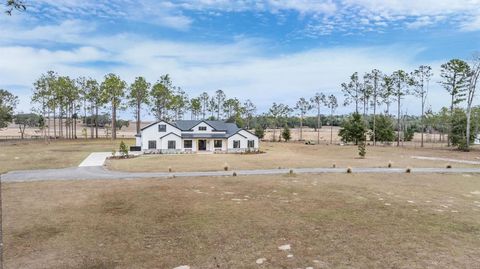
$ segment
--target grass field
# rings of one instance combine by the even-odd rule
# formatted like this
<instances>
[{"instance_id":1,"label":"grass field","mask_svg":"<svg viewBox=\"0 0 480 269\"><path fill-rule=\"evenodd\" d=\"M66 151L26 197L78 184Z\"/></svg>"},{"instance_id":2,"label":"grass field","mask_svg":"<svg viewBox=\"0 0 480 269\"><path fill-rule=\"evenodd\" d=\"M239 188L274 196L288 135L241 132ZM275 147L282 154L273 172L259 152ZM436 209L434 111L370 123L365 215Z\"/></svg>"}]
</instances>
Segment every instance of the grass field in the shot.
<instances>
[{"instance_id":1,"label":"grass field","mask_svg":"<svg viewBox=\"0 0 480 269\"><path fill-rule=\"evenodd\" d=\"M186 264L194 268L339 268L473 268L480 264L480 179L477 175L370 175L342 174L338 175L311 175L199 178L159 180L11 183L3 185L4 246L5 268L172 268ZM292 249L285 251L277 249L283 245L290 245ZM262 265L256 265L256 259L266 258Z\"/></svg>"},{"instance_id":2,"label":"grass field","mask_svg":"<svg viewBox=\"0 0 480 269\"><path fill-rule=\"evenodd\" d=\"M115 141L103 139L99 140L84 140L80 139L75 141L64 140L52 141L48 144L42 141L30 142L21 142L4 144L0 144L0 174L8 171L30 169L59 168L76 166L92 152L118 150L120 140ZM135 143L133 139L126 139L125 142L130 145Z\"/></svg>"},{"instance_id":3,"label":"grass field","mask_svg":"<svg viewBox=\"0 0 480 269\"><path fill-rule=\"evenodd\" d=\"M124 160L111 160L107 162L109 169L127 171L160 171L167 172L170 166L174 171L210 171L223 170L226 163L231 170L246 169L291 168L318 167L332 167L333 163L338 167L386 167L391 160L394 167L445 167L447 162L443 161L421 160L410 158L414 156L425 156L478 161L479 152L475 150L467 153L449 149L431 148L396 147L386 146L367 147L367 159L358 159L358 149L354 146L322 145L306 145L302 143L277 143L261 142L261 149L266 153L252 155L224 154L192 155L188 154L180 155L147 155L132 159ZM467 167L473 165L458 163L450 164L456 167Z\"/></svg>"}]
</instances>

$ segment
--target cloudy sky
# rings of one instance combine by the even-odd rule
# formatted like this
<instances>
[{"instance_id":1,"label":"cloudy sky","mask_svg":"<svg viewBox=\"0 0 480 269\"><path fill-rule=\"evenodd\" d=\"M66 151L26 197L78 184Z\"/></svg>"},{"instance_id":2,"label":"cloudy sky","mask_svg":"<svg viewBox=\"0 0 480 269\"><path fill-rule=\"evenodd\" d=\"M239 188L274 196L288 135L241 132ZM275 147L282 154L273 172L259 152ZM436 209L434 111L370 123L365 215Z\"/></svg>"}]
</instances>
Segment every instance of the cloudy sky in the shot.
<instances>
[{"instance_id":1,"label":"cloudy sky","mask_svg":"<svg viewBox=\"0 0 480 269\"><path fill-rule=\"evenodd\" d=\"M170 0L120 0L116 1L98 0L25 0L28 5L27 12L0 16L0 88L11 90L21 98L20 111L30 111L30 97L33 81L49 69L70 77L89 76L100 80L106 73L115 72L128 82L141 74L153 83L163 74L170 74L175 85L180 86L192 97L204 91L212 93L218 89L223 89L227 95L244 99L249 98L256 103L259 112L264 112L274 101L293 105L299 97L309 97L318 91L335 95L343 101L340 86L355 71L363 73L376 68L388 74L400 68L410 72L422 64L432 65L435 75L432 81L428 103L435 111L448 103L448 96L438 84L440 64L452 58L468 59L473 52L480 51L480 0L262 0ZM411 113L419 113L419 102L410 97L402 109ZM351 112L352 107L341 107L339 113ZM132 118L131 113L125 112L123 118Z\"/></svg>"}]
</instances>

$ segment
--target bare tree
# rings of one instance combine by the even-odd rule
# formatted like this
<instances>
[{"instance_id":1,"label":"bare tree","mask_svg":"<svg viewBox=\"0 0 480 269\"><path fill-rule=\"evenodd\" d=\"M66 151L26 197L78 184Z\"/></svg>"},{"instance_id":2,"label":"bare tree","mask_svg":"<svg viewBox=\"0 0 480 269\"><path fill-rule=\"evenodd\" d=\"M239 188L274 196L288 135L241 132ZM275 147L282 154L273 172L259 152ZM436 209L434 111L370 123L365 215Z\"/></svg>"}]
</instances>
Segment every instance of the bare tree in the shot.
<instances>
[{"instance_id":1,"label":"bare tree","mask_svg":"<svg viewBox=\"0 0 480 269\"><path fill-rule=\"evenodd\" d=\"M468 151L470 144L470 135L471 117L472 105L476 90L477 83L480 75L480 54L473 55L473 59L470 71L468 75L467 98L467 105L466 114L467 118L466 135L466 147Z\"/></svg>"},{"instance_id":2,"label":"bare tree","mask_svg":"<svg viewBox=\"0 0 480 269\"><path fill-rule=\"evenodd\" d=\"M344 106L346 106L352 103L355 103L355 112L358 113L358 106L361 99L362 84L360 83L357 72L356 72L350 76L350 82L341 84L342 90L344 94L345 98L344 102Z\"/></svg>"},{"instance_id":3,"label":"bare tree","mask_svg":"<svg viewBox=\"0 0 480 269\"><path fill-rule=\"evenodd\" d=\"M317 110L317 144L321 143L320 142L320 138L321 118L321 105L324 104L325 106L326 102L326 98L325 94L317 92L314 97L311 98L310 101L313 105L314 104Z\"/></svg>"},{"instance_id":4,"label":"bare tree","mask_svg":"<svg viewBox=\"0 0 480 269\"><path fill-rule=\"evenodd\" d=\"M331 131L330 144L332 144L333 140L333 115L335 111L338 106L338 104L336 96L332 94L328 98L327 107L330 108L331 112L330 126Z\"/></svg>"},{"instance_id":5,"label":"bare tree","mask_svg":"<svg viewBox=\"0 0 480 269\"><path fill-rule=\"evenodd\" d=\"M312 107L311 103L304 98L302 96L297 102L294 108L294 109L299 111L300 119L300 140L303 140L303 120L305 116L306 113L312 109Z\"/></svg>"},{"instance_id":6,"label":"bare tree","mask_svg":"<svg viewBox=\"0 0 480 269\"><path fill-rule=\"evenodd\" d=\"M395 90L393 94L396 98L397 102L397 146L398 148L400 146L400 142L401 120L401 101L404 96L409 94L408 87L410 84L410 79L408 75L405 71L401 70L397 70L399 71L395 71L392 75L393 82L395 86Z\"/></svg>"},{"instance_id":7,"label":"bare tree","mask_svg":"<svg viewBox=\"0 0 480 269\"><path fill-rule=\"evenodd\" d=\"M381 80L383 79L383 75L381 71L377 69L373 69L369 74L368 72L365 76L364 75L366 88L370 88L369 89L370 94L373 99L372 101L373 109L373 145L376 145L376 136L375 138L376 130L376 109L378 104L378 100L381 94L380 87Z\"/></svg>"},{"instance_id":8,"label":"bare tree","mask_svg":"<svg viewBox=\"0 0 480 269\"><path fill-rule=\"evenodd\" d=\"M421 133L421 147L424 147L424 143L425 121L425 114L424 112L425 104L428 94L429 86L429 82L434 73L431 72L432 68L429 66L422 65L417 69L411 73L414 88L413 89L415 96L419 97L421 101L421 124L422 128Z\"/></svg>"},{"instance_id":9,"label":"bare tree","mask_svg":"<svg viewBox=\"0 0 480 269\"><path fill-rule=\"evenodd\" d=\"M202 118L203 119L205 120L206 118L206 113L208 110L209 104L209 100L210 100L209 96L207 92L203 92L200 96L199 98L201 102Z\"/></svg>"}]
</instances>

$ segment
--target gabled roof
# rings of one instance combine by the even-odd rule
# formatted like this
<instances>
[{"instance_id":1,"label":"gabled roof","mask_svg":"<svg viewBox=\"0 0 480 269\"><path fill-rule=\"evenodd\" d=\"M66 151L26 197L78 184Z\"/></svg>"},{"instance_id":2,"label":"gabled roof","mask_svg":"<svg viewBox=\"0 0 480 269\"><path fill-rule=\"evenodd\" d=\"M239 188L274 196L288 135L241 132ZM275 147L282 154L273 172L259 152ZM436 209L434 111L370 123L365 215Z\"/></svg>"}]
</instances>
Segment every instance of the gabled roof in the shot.
<instances>
[{"instance_id":1,"label":"gabled roof","mask_svg":"<svg viewBox=\"0 0 480 269\"><path fill-rule=\"evenodd\" d=\"M213 130L218 131L225 131L227 135L228 134L232 134L237 132L237 131L241 129L234 123L229 123L222 121L197 120L179 120L174 123L174 125L183 131L190 131L196 126L203 122L204 123L210 126Z\"/></svg>"},{"instance_id":2,"label":"gabled roof","mask_svg":"<svg viewBox=\"0 0 480 269\"><path fill-rule=\"evenodd\" d=\"M142 131L145 129L162 122L182 131L181 138L228 138L238 133L243 130L255 136L256 135L245 129L239 127L234 123L229 123L222 121L200 120L179 120L173 123L162 120L153 123L146 126L141 129ZM196 133L190 133L194 127L202 123L204 123L210 126L214 131L221 132L226 132L224 133L206 133L202 132ZM169 133L161 137L163 138L168 135L173 134ZM178 134L173 133L174 134L178 136ZM244 135L238 134L244 137Z\"/></svg>"},{"instance_id":3,"label":"gabled roof","mask_svg":"<svg viewBox=\"0 0 480 269\"><path fill-rule=\"evenodd\" d=\"M181 137L181 136L175 133L172 132L168 133L160 137L161 140L163 138L170 135L171 134L175 135L176 136Z\"/></svg>"},{"instance_id":4,"label":"gabled roof","mask_svg":"<svg viewBox=\"0 0 480 269\"><path fill-rule=\"evenodd\" d=\"M157 121L150 124L142 128L141 129L142 132L143 130L148 128L152 126L162 122L167 124L177 129L182 130L176 126L175 125L168 122L164 120L159 120L161 121Z\"/></svg>"}]
</instances>

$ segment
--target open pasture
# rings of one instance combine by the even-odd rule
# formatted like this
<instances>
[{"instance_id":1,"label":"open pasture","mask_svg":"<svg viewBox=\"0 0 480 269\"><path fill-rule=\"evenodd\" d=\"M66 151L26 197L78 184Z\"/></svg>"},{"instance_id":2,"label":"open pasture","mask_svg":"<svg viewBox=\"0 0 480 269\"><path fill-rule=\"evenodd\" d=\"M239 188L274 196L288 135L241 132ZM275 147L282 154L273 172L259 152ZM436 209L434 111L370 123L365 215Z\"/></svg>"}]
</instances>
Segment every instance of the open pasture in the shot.
<instances>
[{"instance_id":1,"label":"open pasture","mask_svg":"<svg viewBox=\"0 0 480 269\"><path fill-rule=\"evenodd\" d=\"M5 268L174 268L185 264L193 268L394 268L473 268L480 263L480 179L476 174L451 175L431 174L427 175L399 174L391 175L351 174L299 175L171 179L165 180L40 182L32 183L9 183L3 185L4 217L4 246Z\"/></svg>"}]
</instances>

